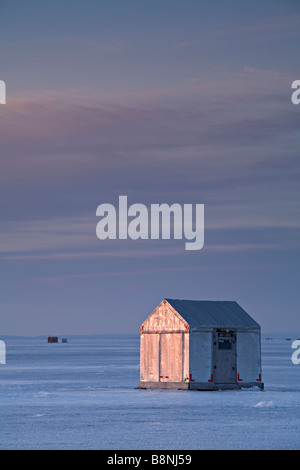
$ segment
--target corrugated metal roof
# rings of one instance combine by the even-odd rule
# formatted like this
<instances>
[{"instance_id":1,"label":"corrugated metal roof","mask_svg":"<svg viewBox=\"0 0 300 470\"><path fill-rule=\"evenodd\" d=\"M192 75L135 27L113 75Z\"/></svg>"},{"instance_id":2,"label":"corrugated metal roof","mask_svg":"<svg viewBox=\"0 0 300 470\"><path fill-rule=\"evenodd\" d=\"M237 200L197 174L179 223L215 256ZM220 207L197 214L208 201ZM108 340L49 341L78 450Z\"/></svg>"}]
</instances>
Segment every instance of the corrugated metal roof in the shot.
<instances>
[{"instance_id":1,"label":"corrugated metal roof","mask_svg":"<svg viewBox=\"0 0 300 470\"><path fill-rule=\"evenodd\" d=\"M192 327L212 326L219 327L253 327L260 328L259 324L235 301L201 301L189 300L169 299L165 299L187 322Z\"/></svg>"}]
</instances>

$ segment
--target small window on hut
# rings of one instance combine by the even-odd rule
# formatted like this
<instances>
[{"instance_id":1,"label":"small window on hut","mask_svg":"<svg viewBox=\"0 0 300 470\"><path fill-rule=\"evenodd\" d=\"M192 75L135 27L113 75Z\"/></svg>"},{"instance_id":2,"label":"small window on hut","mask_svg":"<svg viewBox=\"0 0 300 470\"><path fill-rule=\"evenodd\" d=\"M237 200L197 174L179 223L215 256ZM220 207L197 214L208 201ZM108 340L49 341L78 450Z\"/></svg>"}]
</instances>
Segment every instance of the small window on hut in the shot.
<instances>
[{"instance_id":1,"label":"small window on hut","mask_svg":"<svg viewBox=\"0 0 300 470\"><path fill-rule=\"evenodd\" d=\"M228 350L232 349L232 344L231 340L223 339L219 338L218 343L218 349L224 350Z\"/></svg>"}]
</instances>

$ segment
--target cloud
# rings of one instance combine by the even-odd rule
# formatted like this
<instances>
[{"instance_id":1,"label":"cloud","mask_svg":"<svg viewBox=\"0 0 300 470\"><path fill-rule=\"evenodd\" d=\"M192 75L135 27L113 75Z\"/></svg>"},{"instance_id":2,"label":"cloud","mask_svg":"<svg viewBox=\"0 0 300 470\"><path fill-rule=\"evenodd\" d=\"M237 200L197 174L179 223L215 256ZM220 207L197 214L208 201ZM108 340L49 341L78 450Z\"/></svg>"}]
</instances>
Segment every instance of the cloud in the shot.
<instances>
[{"instance_id":1,"label":"cloud","mask_svg":"<svg viewBox=\"0 0 300 470\"><path fill-rule=\"evenodd\" d=\"M107 249L104 242L102 247L99 242L99 249L91 251L80 251L76 250L65 252L49 251L36 254L32 251L28 254L23 250L20 254L16 254L17 250L13 250L13 254L9 254L2 256L2 260L13 261L62 261L83 260L111 259L116 258L120 259L125 258L132 259L136 258L139 259L157 257L166 257L183 256L185 252L182 246L172 247L173 242L164 241L159 248L153 248L153 243L150 239L148 242L148 250L145 244L143 249L135 248L127 248L125 243L119 241L115 242L116 249L111 248ZM265 243L246 243L244 244L231 244L217 245L211 244L203 248L204 251L215 252L244 252L260 250L277 250L281 248L279 244ZM122 244L122 248L118 247Z\"/></svg>"},{"instance_id":2,"label":"cloud","mask_svg":"<svg viewBox=\"0 0 300 470\"><path fill-rule=\"evenodd\" d=\"M56 36L53 40L73 45L79 47L88 48L100 51L120 51L126 47L124 43L117 41L109 41L104 42L96 38L91 38L76 36L66 36L58 37Z\"/></svg>"},{"instance_id":3,"label":"cloud","mask_svg":"<svg viewBox=\"0 0 300 470\"><path fill-rule=\"evenodd\" d=\"M85 272L51 276L43 276L33 279L40 283L59 283L67 281L82 280L88 280L106 278L113 278L133 276L158 275L163 275L169 273L186 273L190 272L192 273L214 271L220 272L225 271L232 271L249 270L266 269L266 266L259 264L240 266L242 265L231 263L227 264L210 265L184 266L185 265L164 267L160 266L155 268L135 269L131 269L112 271L107 270L99 272Z\"/></svg>"},{"instance_id":4,"label":"cloud","mask_svg":"<svg viewBox=\"0 0 300 470\"><path fill-rule=\"evenodd\" d=\"M195 78L177 88L132 93L119 98L123 103L110 102L108 98L86 96L85 103L82 95L77 102L78 93L74 91L74 100L71 99L72 94L66 99L48 92L43 98L39 95L30 99L18 98L11 98L5 110L0 116L0 132L3 151L1 175L3 179L7 178L6 171L10 171L10 175L20 168L23 176L36 177L37 172L64 172L66 164L69 172L117 164L124 164L129 161L138 159L137 154L145 156L147 152L151 152L153 162L167 157L169 148L170 159L174 159L174 149L181 149L181 159L185 161L190 148L205 151L228 145L249 144L258 136L267 140L286 131L287 127L291 130L298 127L293 114L282 106L283 92L290 93L290 84L286 89L287 77L280 76L272 80L270 74L255 75L253 82L249 78L250 72L231 77L226 76L212 83ZM258 70L246 65L245 71ZM71 160L75 165L70 165Z\"/></svg>"},{"instance_id":5,"label":"cloud","mask_svg":"<svg viewBox=\"0 0 300 470\"><path fill-rule=\"evenodd\" d=\"M194 45L195 43L191 41L192 42L184 41L183 42L177 43L172 46L174 48L180 49L188 47Z\"/></svg>"},{"instance_id":6,"label":"cloud","mask_svg":"<svg viewBox=\"0 0 300 470\"><path fill-rule=\"evenodd\" d=\"M49 91L25 97L21 95L11 97L4 109L0 108L0 127L1 149L0 197L7 202L7 220L21 219L23 224L13 222L1 231L0 241L3 252L27 252L39 250L73 249L85 254L87 244L91 249L95 244L94 233L95 225L94 212L98 204L112 201L125 190L132 201L147 204L156 202L203 203L207 205L206 221L208 229L259 227L298 227L297 202L299 195L297 176L299 169L298 146L299 114L290 102L290 76L268 70L261 70L246 64L245 69L235 72L225 69L212 81L195 77L179 85L124 93L120 90L111 95L89 94L83 90Z\"/></svg>"},{"instance_id":7,"label":"cloud","mask_svg":"<svg viewBox=\"0 0 300 470\"><path fill-rule=\"evenodd\" d=\"M243 70L246 72L254 72L258 70L259 69L253 68L255 67L245 66Z\"/></svg>"},{"instance_id":8,"label":"cloud","mask_svg":"<svg viewBox=\"0 0 300 470\"><path fill-rule=\"evenodd\" d=\"M269 19L250 24L247 26L244 25L243 28L246 32L255 32L268 33L271 31L277 31L281 32L283 30L291 31L296 30L299 34L300 19L300 15L287 15L285 16L281 16L280 18L276 17L272 18L271 16Z\"/></svg>"},{"instance_id":9,"label":"cloud","mask_svg":"<svg viewBox=\"0 0 300 470\"><path fill-rule=\"evenodd\" d=\"M60 217L27 221L14 221L3 223L0 235L0 247L1 259L9 261L60 261L110 259L118 259L127 258L131 260L156 257L171 257L182 256L186 253L184 247L185 239L183 234L182 240L173 240L171 235L171 240L140 240L110 240L100 241L96 236L96 230L97 218L90 215L66 218ZM263 243L259 240L254 242L235 243L235 236L225 236L225 231L230 229L233 235L236 230L271 229L282 227L284 229L299 228L299 223L296 218L293 223L288 219L278 220L278 214L271 214L269 220L264 213L260 214L247 204L222 206L218 205L212 208L208 206L205 221L205 240L203 252L247 252L257 250L289 249L294 243L292 239L284 246L271 240ZM215 241L217 235L217 240L224 239L222 244Z\"/></svg>"},{"instance_id":10,"label":"cloud","mask_svg":"<svg viewBox=\"0 0 300 470\"><path fill-rule=\"evenodd\" d=\"M280 17L276 16L272 17L259 19L255 21L245 19L243 22L231 23L230 27L222 26L208 30L201 28L198 33L186 32L183 40L172 44L172 49L184 50L191 47L199 49L205 47L206 49L210 47L215 48L222 43L230 39L232 41L238 40L239 42L244 41L248 42L250 37L251 43L260 42L260 45L266 41L271 41L300 36L300 15L288 15Z\"/></svg>"}]
</instances>

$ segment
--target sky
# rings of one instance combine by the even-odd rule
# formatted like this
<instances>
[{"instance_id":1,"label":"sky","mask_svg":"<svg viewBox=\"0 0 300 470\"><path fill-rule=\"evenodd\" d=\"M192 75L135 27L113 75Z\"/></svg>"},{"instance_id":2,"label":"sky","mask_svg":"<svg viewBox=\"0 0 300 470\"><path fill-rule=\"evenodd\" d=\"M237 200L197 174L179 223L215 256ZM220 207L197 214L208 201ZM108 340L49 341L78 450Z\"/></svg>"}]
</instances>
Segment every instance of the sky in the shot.
<instances>
[{"instance_id":1,"label":"sky","mask_svg":"<svg viewBox=\"0 0 300 470\"><path fill-rule=\"evenodd\" d=\"M300 332L299 295L299 199L300 107L291 102L291 83L299 78L300 3L296 0L227 1L177 0L144 1L124 0L54 0L50 2L11 0L0 0L0 79L6 83L6 104L0 104L0 335L22 335L139 333L139 326L164 298L207 300L236 300L261 326L263 332ZM99 240L96 235L96 208L105 202L117 207L119 195L126 195L130 204L205 204L204 246L200 251L186 251L183 240Z\"/></svg>"}]
</instances>

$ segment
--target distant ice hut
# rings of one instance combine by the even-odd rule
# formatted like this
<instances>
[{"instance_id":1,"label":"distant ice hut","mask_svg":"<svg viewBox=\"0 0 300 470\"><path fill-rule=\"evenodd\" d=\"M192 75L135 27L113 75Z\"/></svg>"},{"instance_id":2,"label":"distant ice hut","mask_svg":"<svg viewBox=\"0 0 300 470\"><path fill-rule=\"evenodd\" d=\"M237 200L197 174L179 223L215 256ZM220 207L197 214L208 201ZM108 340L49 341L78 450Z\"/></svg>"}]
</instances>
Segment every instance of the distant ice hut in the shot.
<instances>
[{"instance_id":1,"label":"distant ice hut","mask_svg":"<svg viewBox=\"0 0 300 470\"><path fill-rule=\"evenodd\" d=\"M46 342L51 343L58 343L58 337L50 336L48 337L48 341Z\"/></svg>"},{"instance_id":2,"label":"distant ice hut","mask_svg":"<svg viewBox=\"0 0 300 470\"><path fill-rule=\"evenodd\" d=\"M140 375L139 388L163 388L209 390L222 389L234 389L254 387L264 388L261 372L261 327L236 301L201 301L164 299L143 323L140 329Z\"/></svg>"}]
</instances>

